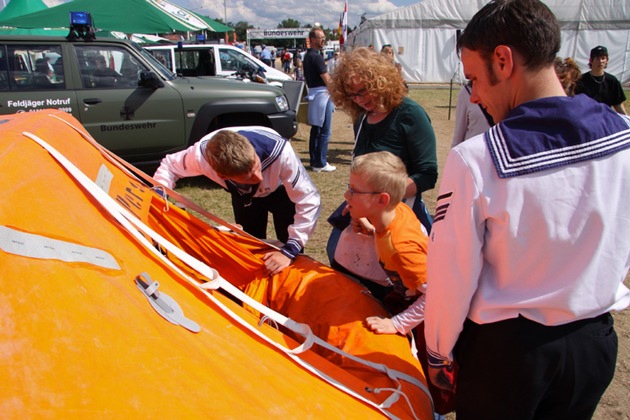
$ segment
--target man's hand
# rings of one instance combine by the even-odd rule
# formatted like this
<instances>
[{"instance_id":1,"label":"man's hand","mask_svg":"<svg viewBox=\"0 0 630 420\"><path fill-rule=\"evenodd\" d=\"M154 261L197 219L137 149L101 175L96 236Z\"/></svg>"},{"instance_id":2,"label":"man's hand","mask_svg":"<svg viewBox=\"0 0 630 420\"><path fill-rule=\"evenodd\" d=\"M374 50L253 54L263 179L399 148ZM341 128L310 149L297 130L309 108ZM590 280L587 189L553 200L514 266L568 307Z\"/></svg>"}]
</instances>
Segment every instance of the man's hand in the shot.
<instances>
[{"instance_id":1,"label":"man's hand","mask_svg":"<svg viewBox=\"0 0 630 420\"><path fill-rule=\"evenodd\" d=\"M449 365L445 365L440 367L436 367L428 366L428 374L432 383L437 387L444 390L449 391L455 391L456 374L456 370L453 363Z\"/></svg>"},{"instance_id":2,"label":"man's hand","mask_svg":"<svg viewBox=\"0 0 630 420\"><path fill-rule=\"evenodd\" d=\"M367 324L371 330L378 334L395 334L398 332L394 326L393 321L389 318L383 318L375 316L367 317L366 320Z\"/></svg>"},{"instance_id":3,"label":"man's hand","mask_svg":"<svg viewBox=\"0 0 630 420\"><path fill-rule=\"evenodd\" d=\"M263 257L265 268L265 275L273 275L277 274L290 265L292 261L290 258L278 251L271 251L273 252L266 253Z\"/></svg>"}]
</instances>

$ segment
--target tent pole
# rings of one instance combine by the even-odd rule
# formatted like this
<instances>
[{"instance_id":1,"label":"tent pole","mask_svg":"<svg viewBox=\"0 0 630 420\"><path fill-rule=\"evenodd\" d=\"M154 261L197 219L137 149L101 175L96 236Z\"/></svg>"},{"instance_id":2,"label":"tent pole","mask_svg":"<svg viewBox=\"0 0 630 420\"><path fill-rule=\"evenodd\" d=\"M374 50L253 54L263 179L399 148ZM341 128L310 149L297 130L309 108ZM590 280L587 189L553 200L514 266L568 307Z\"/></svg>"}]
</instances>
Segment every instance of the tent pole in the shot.
<instances>
[{"instance_id":1,"label":"tent pole","mask_svg":"<svg viewBox=\"0 0 630 420\"><path fill-rule=\"evenodd\" d=\"M448 119L450 122L451 116L452 96L453 86L453 77L450 81L449 94L449 98L448 115Z\"/></svg>"}]
</instances>

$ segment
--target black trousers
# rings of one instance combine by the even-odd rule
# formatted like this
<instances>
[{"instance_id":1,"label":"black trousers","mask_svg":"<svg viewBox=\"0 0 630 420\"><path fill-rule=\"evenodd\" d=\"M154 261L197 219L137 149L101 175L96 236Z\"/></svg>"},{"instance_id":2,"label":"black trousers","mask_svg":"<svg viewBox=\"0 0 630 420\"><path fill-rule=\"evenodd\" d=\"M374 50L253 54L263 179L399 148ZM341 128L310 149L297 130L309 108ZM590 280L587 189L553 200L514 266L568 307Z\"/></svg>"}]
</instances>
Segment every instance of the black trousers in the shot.
<instances>
[{"instance_id":1,"label":"black trousers","mask_svg":"<svg viewBox=\"0 0 630 420\"><path fill-rule=\"evenodd\" d=\"M289 198L285 188L282 186L266 197L252 198L251 200L242 198L239 194L232 193L232 205L235 217L235 222L243 227L243 230L256 237L262 239L266 239L267 235L268 214L271 213L273 217L274 226L277 239L284 243L288 242L288 227L294 223L295 209L295 205Z\"/></svg>"},{"instance_id":2,"label":"black trousers","mask_svg":"<svg viewBox=\"0 0 630 420\"><path fill-rule=\"evenodd\" d=\"M613 378L617 355L618 341L611 314L607 313L597 317L554 327L545 326L522 317L489 324L479 325L467 319L454 351L455 358L459 364L456 399L457 420L476 419L591 419L601 397Z\"/></svg>"}]
</instances>

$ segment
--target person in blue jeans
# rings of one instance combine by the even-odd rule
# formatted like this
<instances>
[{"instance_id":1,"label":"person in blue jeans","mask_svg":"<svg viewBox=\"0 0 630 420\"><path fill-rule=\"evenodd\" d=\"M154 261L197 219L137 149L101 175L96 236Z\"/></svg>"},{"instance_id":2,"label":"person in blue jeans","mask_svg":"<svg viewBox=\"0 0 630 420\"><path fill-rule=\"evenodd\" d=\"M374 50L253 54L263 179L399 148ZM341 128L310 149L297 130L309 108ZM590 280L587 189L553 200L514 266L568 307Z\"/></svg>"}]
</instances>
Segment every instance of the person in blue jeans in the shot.
<instances>
[{"instance_id":1,"label":"person in blue jeans","mask_svg":"<svg viewBox=\"0 0 630 420\"><path fill-rule=\"evenodd\" d=\"M321 126L312 125L309 140L309 154L311 169L315 172L330 172L335 171L336 167L327 163L327 158L328 146L331 134L332 116L334 105L330 100L327 100L325 104L324 115L323 121Z\"/></svg>"},{"instance_id":2,"label":"person in blue jeans","mask_svg":"<svg viewBox=\"0 0 630 420\"><path fill-rule=\"evenodd\" d=\"M309 142L309 152L311 171L316 172L333 172L337 168L327 162L328 146L331 134L333 106L327 88L330 79L324 59L320 52L325 44L325 36L322 28L318 27L310 30L309 37L311 47L307 51L303 61L304 75L308 91L309 106L308 111L308 122L311 127Z\"/></svg>"}]
</instances>

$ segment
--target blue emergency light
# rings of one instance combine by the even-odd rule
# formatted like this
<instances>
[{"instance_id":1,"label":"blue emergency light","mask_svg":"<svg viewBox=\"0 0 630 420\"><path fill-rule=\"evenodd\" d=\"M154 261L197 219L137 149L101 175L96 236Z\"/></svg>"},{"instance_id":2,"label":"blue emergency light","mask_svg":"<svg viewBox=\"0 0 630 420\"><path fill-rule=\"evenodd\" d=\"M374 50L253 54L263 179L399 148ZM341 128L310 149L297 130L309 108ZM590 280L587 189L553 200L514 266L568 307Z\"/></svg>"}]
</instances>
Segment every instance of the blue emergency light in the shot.
<instances>
[{"instance_id":1,"label":"blue emergency light","mask_svg":"<svg viewBox=\"0 0 630 420\"><path fill-rule=\"evenodd\" d=\"M70 22L71 26L76 26L80 25L85 26L92 26L92 20L91 16L89 12L70 12Z\"/></svg>"},{"instance_id":2,"label":"blue emergency light","mask_svg":"<svg viewBox=\"0 0 630 420\"><path fill-rule=\"evenodd\" d=\"M67 37L68 40L72 41L81 40L89 41L95 39L95 34L93 26L93 21L90 12L74 12L70 11L70 31Z\"/></svg>"}]
</instances>

